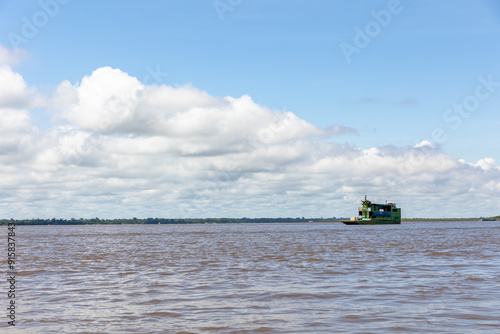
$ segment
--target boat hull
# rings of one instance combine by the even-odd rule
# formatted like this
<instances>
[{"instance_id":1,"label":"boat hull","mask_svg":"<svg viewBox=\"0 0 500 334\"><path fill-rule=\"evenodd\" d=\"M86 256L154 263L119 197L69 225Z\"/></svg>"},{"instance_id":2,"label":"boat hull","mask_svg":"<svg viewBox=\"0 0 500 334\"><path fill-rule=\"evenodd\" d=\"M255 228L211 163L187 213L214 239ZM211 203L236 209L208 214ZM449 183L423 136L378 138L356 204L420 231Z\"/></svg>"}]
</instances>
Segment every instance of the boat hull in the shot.
<instances>
[{"instance_id":1,"label":"boat hull","mask_svg":"<svg viewBox=\"0 0 500 334\"><path fill-rule=\"evenodd\" d=\"M401 222L396 220L350 220L346 221L343 221L341 222L347 225L380 225L397 224L401 224Z\"/></svg>"}]
</instances>

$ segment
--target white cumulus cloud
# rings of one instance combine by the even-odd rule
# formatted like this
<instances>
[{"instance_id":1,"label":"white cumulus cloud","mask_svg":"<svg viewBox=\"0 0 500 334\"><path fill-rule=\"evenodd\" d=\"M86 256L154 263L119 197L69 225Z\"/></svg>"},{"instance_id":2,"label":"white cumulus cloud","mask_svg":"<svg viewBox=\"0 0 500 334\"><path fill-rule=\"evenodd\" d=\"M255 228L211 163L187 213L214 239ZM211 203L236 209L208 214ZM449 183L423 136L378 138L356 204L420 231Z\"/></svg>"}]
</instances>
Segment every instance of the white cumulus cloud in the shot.
<instances>
[{"instance_id":1,"label":"white cumulus cloud","mask_svg":"<svg viewBox=\"0 0 500 334\"><path fill-rule=\"evenodd\" d=\"M17 63L26 56L26 52L22 49L18 48L14 50L9 50L1 45L0 46L0 64L7 65L14 65Z\"/></svg>"},{"instance_id":2,"label":"white cumulus cloud","mask_svg":"<svg viewBox=\"0 0 500 334\"><path fill-rule=\"evenodd\" d=\"M7 65L0 65L0 86L5 89L0 95L0 211L6 218L41 217L179 217L346 216L355 215L358 202L366 194L375 201L395 201L403 207L403 215L407 217L488 215L499 214L500 206L495 200L500 190L500 169L492 159L486 158L471 163L456 159L425 141L410 147L385 146L364 149L335 142L335 135L355 134L355 130L339 125L320 128L296 116L293 112L272 110L253 101L249 95L218 97L192 86L146 85L121 70L108 67L99 68L77 83L61 82L51 96L41 96ZM36 99L47 101L47 107L54 115L56 124L43 131L35 127L29 113Z\"/></svg>"}]
</instances>

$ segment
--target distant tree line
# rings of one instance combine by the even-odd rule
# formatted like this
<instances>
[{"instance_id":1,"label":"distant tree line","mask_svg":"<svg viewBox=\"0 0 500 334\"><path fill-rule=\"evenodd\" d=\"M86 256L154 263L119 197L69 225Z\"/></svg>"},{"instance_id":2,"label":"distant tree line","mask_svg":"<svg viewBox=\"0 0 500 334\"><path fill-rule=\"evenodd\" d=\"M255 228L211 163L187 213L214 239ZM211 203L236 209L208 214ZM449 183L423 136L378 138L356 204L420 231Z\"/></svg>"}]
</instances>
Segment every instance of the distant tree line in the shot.
<instances>
[{"instance_id":1,"label":"distant tree line","mask_svg":"<svg viewBox=\"0 0 500 334\"><path fill-rule=\"evenodd\" d=\"M500 216L496 216L494 217L485 217L465 218L402 218L402 221L412 222L431 221L444 221L442 222L451 221L479 221L483 218L498 219L500 219Z\"/></svg>"},{"instance_id":2,"label":"distant tree line","mask_svg":"<svg viewBox=\"0 0 500 334\"><path fill-rule=\"evenodd\" d=\"M0 219L0 225L6 225L10 222L14 222L18 225L78 225L101 224L216 224L239 223L279 223L302 222L307 222L312 221L316 222L337 221L345 218L306 218L302 217L292 218L234 218L153 218L139 218L101 219L97 217L96 218L62 219L55 218L49 219L7 219Z\"/></svg>"}]
</instances>

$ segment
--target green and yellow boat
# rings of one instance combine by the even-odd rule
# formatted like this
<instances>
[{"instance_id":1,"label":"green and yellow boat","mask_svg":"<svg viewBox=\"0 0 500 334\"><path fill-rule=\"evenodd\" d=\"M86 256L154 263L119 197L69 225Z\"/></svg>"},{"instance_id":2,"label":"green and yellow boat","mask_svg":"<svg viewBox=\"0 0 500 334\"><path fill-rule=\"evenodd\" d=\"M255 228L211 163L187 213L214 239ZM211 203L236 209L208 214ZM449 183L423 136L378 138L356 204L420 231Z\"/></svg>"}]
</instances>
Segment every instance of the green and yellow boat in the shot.
<instances>
[{"instance_id":1,"label":"green and yellow boat","mask_svg":"<svg viewBox=\"0 0 500 334\"><path fill-rule=\"evenodd\" d=\"M365 194L365 199L361 201L362 206L359 210L359 217L351 217L351 220L341 221L347 225L366 225L389 224L401 224L401 208L397 208L395 203L377 204L370 202L372 201L367 200L367 196Z\"/></svg>"}]
</instances>

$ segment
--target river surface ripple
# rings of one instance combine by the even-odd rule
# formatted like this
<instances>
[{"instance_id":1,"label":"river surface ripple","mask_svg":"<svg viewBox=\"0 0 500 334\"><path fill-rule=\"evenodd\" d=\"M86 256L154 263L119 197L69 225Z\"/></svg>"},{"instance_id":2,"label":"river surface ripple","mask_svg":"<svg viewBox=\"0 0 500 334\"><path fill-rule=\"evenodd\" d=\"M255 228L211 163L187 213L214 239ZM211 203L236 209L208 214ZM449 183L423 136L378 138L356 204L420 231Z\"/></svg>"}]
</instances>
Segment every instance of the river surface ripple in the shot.
<instances>
[{"instance_id":1,"label":"river surface ripple","mask_svg":"<svg viewBox=\"0 0 500 334\"><path fill-rule=\"evenodd\" d=\"M18 262L16 327L7 326L6 315L0 326L1 332L40 333L387 333L500 333L500 222L425 222L383 226L348 226L338 223L274 224L162 225L16 226ZM4 291L8 288L4 279Z\"/></svg>"}]
</instances>

